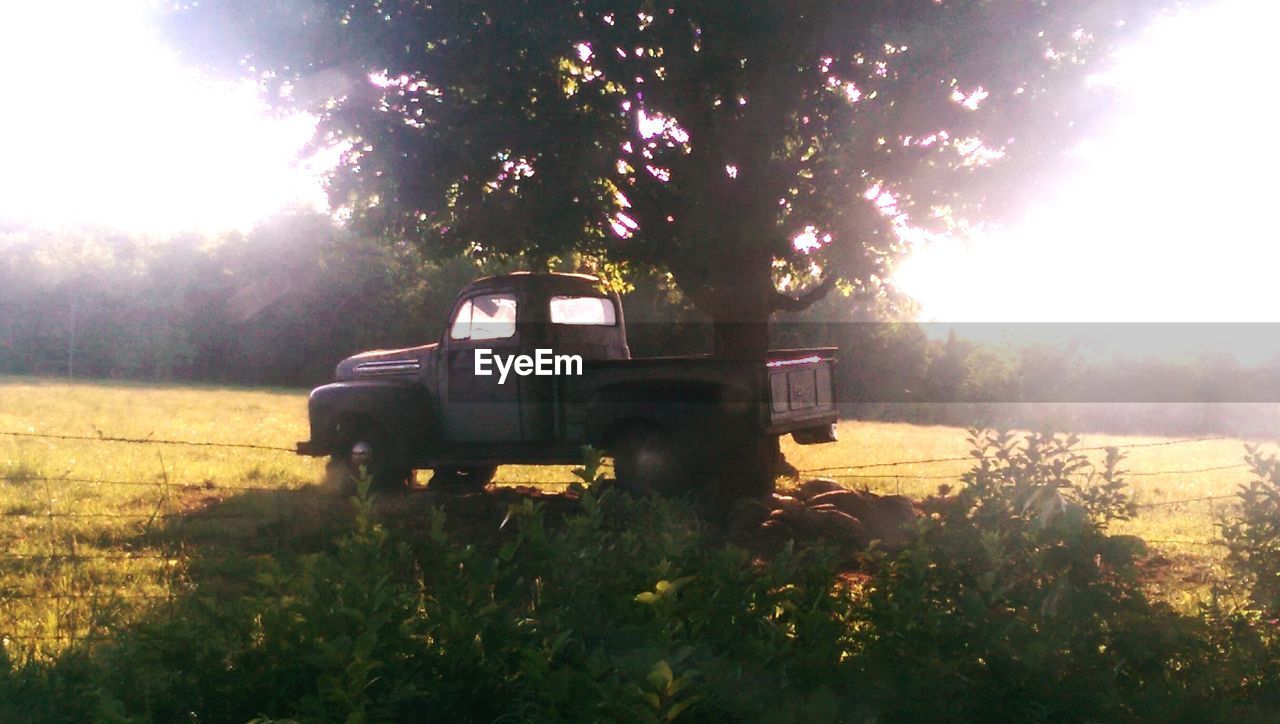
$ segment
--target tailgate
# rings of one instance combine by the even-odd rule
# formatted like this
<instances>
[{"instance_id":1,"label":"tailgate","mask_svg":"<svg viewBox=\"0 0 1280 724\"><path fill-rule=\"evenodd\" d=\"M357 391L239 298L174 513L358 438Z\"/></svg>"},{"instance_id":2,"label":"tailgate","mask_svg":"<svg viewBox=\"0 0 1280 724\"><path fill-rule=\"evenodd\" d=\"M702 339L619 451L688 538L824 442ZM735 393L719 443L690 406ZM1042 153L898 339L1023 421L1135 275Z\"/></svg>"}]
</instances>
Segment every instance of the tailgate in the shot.
<instances>
[{"instance_id":1,"label":"tailgate","mask_svg":"<svg viewBox=\"0 0 1280 724\"><path fill-rule=\"evenodd\" d=\"M837 418L834 390L834 348L771 351L766 366L770 396L767 425L769 432L781 433L835 422Z\"/></svg>"}]
</instances>

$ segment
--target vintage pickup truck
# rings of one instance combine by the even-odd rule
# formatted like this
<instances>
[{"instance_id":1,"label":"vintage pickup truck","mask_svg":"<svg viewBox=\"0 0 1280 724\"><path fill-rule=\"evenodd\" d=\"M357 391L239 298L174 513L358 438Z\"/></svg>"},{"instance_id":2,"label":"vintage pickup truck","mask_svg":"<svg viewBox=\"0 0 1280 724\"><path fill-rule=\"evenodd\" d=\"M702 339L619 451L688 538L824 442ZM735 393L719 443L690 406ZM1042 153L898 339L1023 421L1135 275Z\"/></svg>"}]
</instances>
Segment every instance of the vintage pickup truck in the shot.
<instances>
[{"instance_id":1,"label":"vintage pickup truck","mask_svg":"<svg viewBox=\"0 0 1280 724\"><path fill-rule=\"evenodd\" d=\"M776 437L790 433L802 445L834 441L837 416L833 383L833 349L772 351L764 360L736 361L703 356L636 359L630 357L620 300L588 275L516 273L476 280L461 290L439 342L406 349L365 352L339 362L335 382L313 390L309 402L311 439L297 444L299 454L330 457L330 467L342 475L364 466L380 489L412 486L415 469L434 469L431 486L465 490L485 487L501 464L568 464L582 461L584 445L592 445L613 457L617 483L633 491L680 495L712 484L731 495L755 494L772 489L775 470L749 451L776 448Z\"/></svg>"}]
</instances>

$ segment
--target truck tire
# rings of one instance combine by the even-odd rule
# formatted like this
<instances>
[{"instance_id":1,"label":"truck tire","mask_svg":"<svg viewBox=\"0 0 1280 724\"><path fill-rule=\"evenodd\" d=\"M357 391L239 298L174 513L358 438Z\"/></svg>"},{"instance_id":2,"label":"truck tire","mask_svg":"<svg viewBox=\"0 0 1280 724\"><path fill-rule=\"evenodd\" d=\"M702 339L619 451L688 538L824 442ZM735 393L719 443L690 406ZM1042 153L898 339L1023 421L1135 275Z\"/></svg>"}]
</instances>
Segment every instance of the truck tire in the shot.
<instances>
[{"instance_id":1,"label":"truck tire","mask_svg":"<svg viewBox=\"0 0 1280 724\"><path fill-rule=\"evenodd\" d=\"M730 453L724 456L724 463L718 472L720 495L727 500L767 497L775 491L780 466L785 463L780 448L778 436L764 436L748 434L726 450Z\"/></svg>"},{"instance_id":2,"label":"truck tire","mask_svg":"<svg viewBox=\"0 0 1280 724\"><path fill-rule=\"evenodd\" d=\"M353 494L357 489L361 466L371 477L371 492L390 493L406 492L414 483L414 470L401 460L389 437L372 427L364 426L358 428L329 460L327 470L331 478L336 478L340 489L345 494Z\"/></svg>"},{"instance_id":3,"label":"truck tire","mask_svg":"<svg viewBox=\"0 0 1280 724\"><path fill-rule=\"evenodd\" d=\"M482 491L492 481L496 474L497 466L470 466L466 467L436 467L428 484L429 489L442 492L457 493L469 493Z\"/></svg>"},{"instance_id":4,"label":"truck tire","mask_svg":"<svg viewBox=\"0 0 1280 724\"><path fill-rule=\"evenodd\" d=\"M646 495L681 496L690 492L693 481L686 464L687 455L682 454L681 448L671 436L663 431L655 428L641 427L624 432L618 441L611 446L615 472L619 487L634 495Z\"/></svg>"}]
</instances>

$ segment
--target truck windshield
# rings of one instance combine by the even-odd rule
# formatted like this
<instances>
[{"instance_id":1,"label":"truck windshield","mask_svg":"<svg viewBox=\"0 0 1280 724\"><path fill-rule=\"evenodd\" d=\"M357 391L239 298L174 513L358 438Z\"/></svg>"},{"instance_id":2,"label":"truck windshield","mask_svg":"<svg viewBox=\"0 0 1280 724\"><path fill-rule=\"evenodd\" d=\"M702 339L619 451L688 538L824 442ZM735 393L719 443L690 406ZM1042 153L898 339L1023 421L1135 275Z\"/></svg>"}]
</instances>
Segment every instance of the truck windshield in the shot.
<instances>
[{"instance_id":1,"label":"truck windshield","mask_svg":"<svg viewBox=\"0 0 1280 724\"><path fill-rule=\"evenodd\" d=\"M457 315L450 329L450 338L456 340L483 340L509 338L515 334L516 312L516 300L514 295L508 294L481 295L469 299L460 307Z\"/></svg>"},{"instance_id":2,"label":"truck windshield","mask_svg":"<svg viewBox=\"0 0 1280 724\"><path fill-rule=\"evenodd\" d=\"M577 325L611 326L616 323L615 309L611 301L606 298L590 296L553 296L550 301L550 312L551 322L556 324Z\"/></svg>"}]
</instances>

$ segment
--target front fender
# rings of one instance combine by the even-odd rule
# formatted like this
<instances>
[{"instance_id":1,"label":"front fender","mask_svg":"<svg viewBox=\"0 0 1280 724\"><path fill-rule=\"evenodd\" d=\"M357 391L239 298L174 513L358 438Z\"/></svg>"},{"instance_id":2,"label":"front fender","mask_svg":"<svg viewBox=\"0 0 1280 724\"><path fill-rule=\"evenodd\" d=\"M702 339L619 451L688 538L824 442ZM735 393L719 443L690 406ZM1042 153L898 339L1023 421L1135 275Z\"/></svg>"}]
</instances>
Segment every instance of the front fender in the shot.
<instances>
[{"instance_id":1,"label":"front fender","mask_svg":"<svg viewBox=\"0 0 1280 724\"><path fill-rule=\"evenodd\" d=\"M374 425L404 444L413 447L422 442L431 432L431 407L424 391L417 386L389 380L358 380L328 384L314 389L310 395L308 405L311 439L299 448L311 455L334 454L347 441L342 438L342 423L353 421Z\"/></svg>"}]
</instances>

